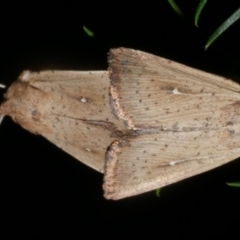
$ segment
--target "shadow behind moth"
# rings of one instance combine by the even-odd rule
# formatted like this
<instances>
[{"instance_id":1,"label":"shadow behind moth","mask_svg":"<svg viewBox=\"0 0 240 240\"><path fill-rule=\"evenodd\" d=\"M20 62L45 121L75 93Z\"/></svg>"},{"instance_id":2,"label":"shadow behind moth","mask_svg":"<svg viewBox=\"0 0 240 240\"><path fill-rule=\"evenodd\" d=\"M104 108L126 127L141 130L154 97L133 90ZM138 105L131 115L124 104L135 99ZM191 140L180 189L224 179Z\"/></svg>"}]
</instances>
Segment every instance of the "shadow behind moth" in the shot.
<instances>
[{"instance_id":1,"label":"shadow behind moth","mask_svg":"<svg viewBox=\"0 0 240 240\"><path fill-rule=\"evenodd\" d=\"M30 132L41 135L85 164L104 174L104 196L108 199L119 199L135 195L167 185L214 168L235 159L240 156L240 86L236 83L218 76L203 72L144 52L123 48L109 50L109 71L48 71L34 72L24 71L6 92L5 97L6 101L1 105L0 115L9 115L12 119Z\"/></svg>"}]
</instances>

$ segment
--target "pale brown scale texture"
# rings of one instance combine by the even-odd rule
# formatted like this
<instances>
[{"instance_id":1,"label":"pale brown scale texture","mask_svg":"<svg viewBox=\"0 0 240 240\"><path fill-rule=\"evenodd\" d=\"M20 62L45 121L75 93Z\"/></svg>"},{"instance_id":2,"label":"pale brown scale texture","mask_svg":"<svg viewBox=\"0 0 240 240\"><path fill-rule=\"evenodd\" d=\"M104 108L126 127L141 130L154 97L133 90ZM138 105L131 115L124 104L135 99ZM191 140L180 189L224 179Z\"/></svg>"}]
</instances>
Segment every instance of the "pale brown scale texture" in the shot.
<instances>
[{"instance_id":1,"label":"pale brown scale texture","mask_svg":"<svg viewBox=\"0 0 240 240\"><path fill-rule=\"evenodd\" d=\"M209 170L235 159L240 156L240 86L235 82L176 63L144 52L123 48L109 50L109 71L44 71L37 73L24 71L19 78L8 90L5 96L6 100L1 106L0 115L8 115L24 128L36 134L40 134L85 164L99 171L104 173L104 196L108 199L119 199L135 195L161 187Z\"/></svg>"},{"instance_id":2,"label":"pale brown scale texture","mask_svg":"<svg viewBox=\"0 0 240 240\"><path fill-rule=\"evenodd\" d=\"M135 50L121 48L109 51L109 67L111 86L112 100L116 115L126 123L128 127L134 129L139 132L139 136L135 138L128 137L128 146L124 146L121 141L115 142L110 149L107 155L104 179L104 185L105 197L111 199L118 199L134 195L167 185L214 168L230 161L240 156L240 86L235 82L207 73L158 57Z\"/></svg>"},{"instance_id":3,"label":"pale brown scale texture","mask_svg":"<svg viewBox=\"0 0 240 240\"><path fill-rule=\"evenodd\" d=\"M44 71L37 73L25 71L20 76L18 80L12 84L5 95L6 100L1 107L1 114L11 116L13 120L20 124L24 128L36 134L40 134L59 147L87 165L101 172L103 172L105 154L108 147L123 128L124 126L112 113L110 107L108 98L109 92L109 85L108 74L106 71L86 72L62 71ZM80 101L83 97L87 102Z\"/></svg>"}]
</instances>

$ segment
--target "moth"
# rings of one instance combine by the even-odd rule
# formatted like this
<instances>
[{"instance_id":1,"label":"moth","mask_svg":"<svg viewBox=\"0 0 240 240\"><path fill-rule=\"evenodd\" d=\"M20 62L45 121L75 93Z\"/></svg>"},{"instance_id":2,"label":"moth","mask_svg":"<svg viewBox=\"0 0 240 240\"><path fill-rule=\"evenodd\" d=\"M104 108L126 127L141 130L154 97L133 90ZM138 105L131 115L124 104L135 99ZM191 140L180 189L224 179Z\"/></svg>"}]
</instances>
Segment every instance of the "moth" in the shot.
<instances>
[{"instance_id":1,"label":"moth","mask_svg":"<svg viewBox=\"0 0 240 240\"><path fill-rule=\"evenodd\" d=\"M230 80L185 66L175 62L143 52L125 48L110 49L108 60L109 66L108 71L44 71L36 72L24 71L5 93L5 101L0 108L0 116L8 115L24 128L33 133L41 135L83 163L104 174L103 188L105 199L119 199L132 196L162 187L217 167L237 158L240 156L240 85Z\"/></svg>"}]
</instances>

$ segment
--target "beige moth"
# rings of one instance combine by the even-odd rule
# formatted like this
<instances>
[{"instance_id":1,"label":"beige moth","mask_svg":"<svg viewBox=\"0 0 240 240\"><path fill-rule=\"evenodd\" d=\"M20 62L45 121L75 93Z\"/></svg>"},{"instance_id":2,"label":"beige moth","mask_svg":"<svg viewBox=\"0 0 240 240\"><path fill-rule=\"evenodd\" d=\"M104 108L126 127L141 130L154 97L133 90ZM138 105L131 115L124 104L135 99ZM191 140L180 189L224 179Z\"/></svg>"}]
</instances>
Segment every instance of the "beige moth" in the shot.
<instances>
[{"instance_id":1,"label":"beige moth","mask_svg":"<svg viewBox=\"0 0 240 240\"><path fill-rule=\"evenodd\" d=\"M5 99L0 108L0 116L8 115L24 128L33 133L41 135L83 163L104 174L104 196L108 199L119 199L135 195L159 188L217 167L235 159L240 156L240 85L230 80L185 66L175 62L143 52L125 48L110 49L108 71L44 71L36 72L24 71L6 92Z\"/></svg>"}]
</instances>

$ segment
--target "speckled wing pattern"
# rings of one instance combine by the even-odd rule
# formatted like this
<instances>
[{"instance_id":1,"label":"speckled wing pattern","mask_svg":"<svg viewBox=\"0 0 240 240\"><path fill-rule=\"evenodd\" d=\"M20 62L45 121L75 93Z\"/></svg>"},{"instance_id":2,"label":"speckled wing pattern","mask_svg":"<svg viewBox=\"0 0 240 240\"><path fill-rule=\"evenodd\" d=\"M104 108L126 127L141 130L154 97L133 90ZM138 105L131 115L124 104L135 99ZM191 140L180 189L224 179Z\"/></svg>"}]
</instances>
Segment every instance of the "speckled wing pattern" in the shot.
<instances>
[{"instance_id":1,"label":"speckled wing pattern","mask_svg":"<svg viewBox=\"0 0 240 240\"><path fill-rule=\"evenodd\" d=\"M33 133L42 135L50 141L82 162L98 171L103 172L105 155L108 147L116 138L116 128L121 126L121 122L112 114L109 103L109 80L107 71L79 72L81 71L49 71L33 72L25 71L20 76L18 80L12 84L5 95L6 100L1 106L0 113L11 116L15 122L19 123L24 128Z\"/></svg>"},{"instance_id":2,"label":"speckled wing pattern","mask_svg":"<svg viewBox=\"0 0 240 240\"><path fill-rule=\"evenodd\" d=\"M106 199L118 199L134 195L167 185L214 168L230 161L240 156L240 86L236 83L218 76L207 73L149 54L131 49L120 48L111 50L109 54L109 61L111 104L116 116L124 121L128 128L134 130L135 134L114 142L107 153L105 165L104 188Z\"/></svg>"},{"instance_id":3,"label":"speckled wing pattern","mask_svg":"<svg viewBox=\"0 0 240 240\"><path fill-rule=\"evenodd\" d=\"M135 195L161 187L217 167L240 156L240 86L232 81L185 66L144 52L123 48L110 50L109 57L109 71L59 71L23 72L17 81L12 84L5 94L6 101L0 106L0 116L9 115L12 119L30 132L41 135L83 163L100 172L104 173L104 196L108 199L119 199Z\"/></svg>"}]
</instances>

